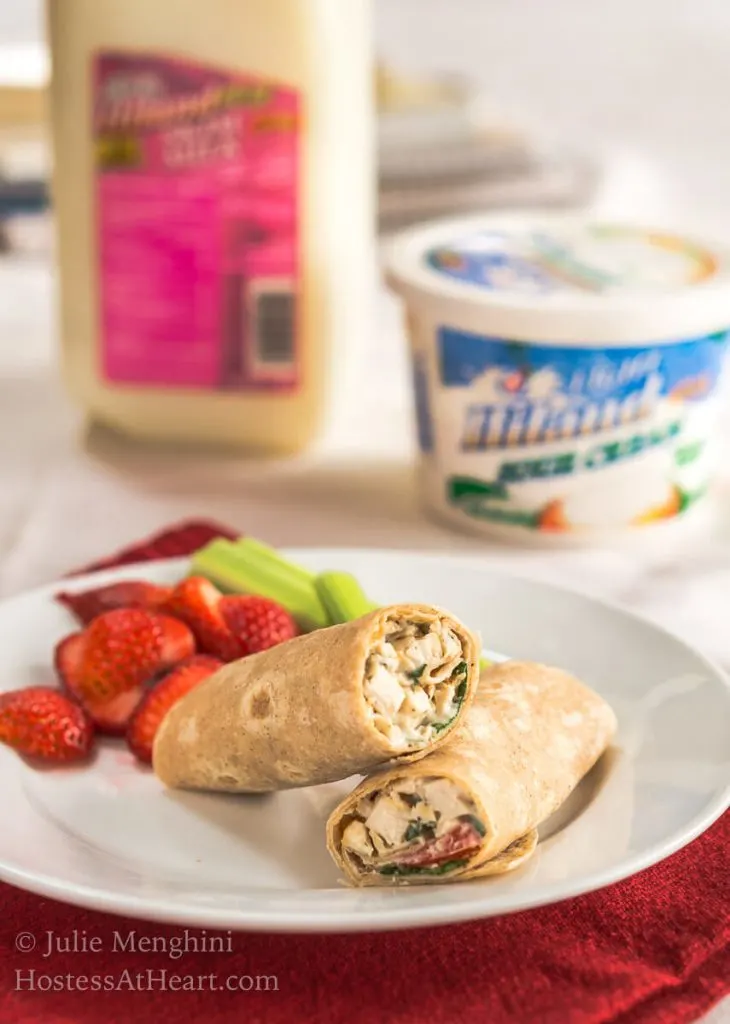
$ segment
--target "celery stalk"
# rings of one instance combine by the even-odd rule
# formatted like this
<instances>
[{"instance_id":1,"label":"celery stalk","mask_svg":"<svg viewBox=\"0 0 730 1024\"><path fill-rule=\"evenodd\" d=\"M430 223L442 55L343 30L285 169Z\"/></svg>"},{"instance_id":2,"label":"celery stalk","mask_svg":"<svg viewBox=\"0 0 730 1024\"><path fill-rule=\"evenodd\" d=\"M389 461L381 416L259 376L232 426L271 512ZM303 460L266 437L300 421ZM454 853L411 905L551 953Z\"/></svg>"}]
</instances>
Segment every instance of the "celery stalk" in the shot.
<instances>
[{"instance_id":1,"label":"celery stalk","mask_svg":"<svg viewBox=\"0 0 730 1024\"><path fill-rule=\"evenodd\" d=\"M194 554L192 561L192 572L207 577L222 590L260 595L276 601L289 611L301 627L306 630L321 628L330 624L329 617L316 589L314 575L282 558L271 549L252 541L234 543L218 538Z\"/></svg>"},{"instance_id":2,"label":"celery stalk","mask_svg":"<svg viewBox=\"0 0 730 1024\"><path fill-rule=\"evenodd\" d=\"M326 609L333 624L345 623L359 618L367 614L376 607L366 596L355 577L348 573L331 571L321 573L316 577L315 584L319 595Z\"/></svg>"},{"instance_id":3,"label":"celery stalk","mask_svg":"<svg viewBox=\"0 0 730 1024\"><path fill-rule=\"evenodd\" d=\"M254 538L242 537L233 542L233 545L239 553L254 560L257 564L270 563L281 571L285 570L291 578L297 578L308 583L313 583L315 579L315 573L282 557L276 549Z\"/></svg>"}]
</instances>

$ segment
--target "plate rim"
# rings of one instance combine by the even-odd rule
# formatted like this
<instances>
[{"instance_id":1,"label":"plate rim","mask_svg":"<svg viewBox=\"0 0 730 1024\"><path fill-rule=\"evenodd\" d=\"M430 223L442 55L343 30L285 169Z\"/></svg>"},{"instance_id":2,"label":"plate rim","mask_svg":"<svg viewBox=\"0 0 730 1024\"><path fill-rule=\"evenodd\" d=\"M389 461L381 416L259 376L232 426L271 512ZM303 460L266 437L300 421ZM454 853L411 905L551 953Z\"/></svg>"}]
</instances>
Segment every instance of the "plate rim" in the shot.
<instances>
[{"instance_id":1,"label":"plate rim","mask_svg":"<svg viewBox=\"0 0 730 1024\"><path fill-rule=\"evenodd\" d=\"M26 891L87 909L156 922L248 932L338 934L434 927L499 916L559 903L623 881L666 859L702 835L730 806L730 776L722 789L684 827L671 836L622 859L618 864L589 873L577 881L563 880L544 886L539 893L522 897L518 892L490 896L488 890L467 903L387 908L360 911L307 908L304 912L269 907L258 911L200 907L171 900L122 894L92 885L65 882L49 874L6 865L0 861L0 880ZM287 546L280 549L292 558L364 554L389 558L415 558L435 564L462 565L490 577L504 578L546 590L570 595L620 614L684 647L723 687L730 702L730 674L700 649L642 613L625 608L616 601L586 593L577 588L539 579L527 573L476 563L468 553L421 551L416 549L353 547ZM144 572L172 575L190 565L189 555L175 558L136 562L61 578L3 598L0 605L51 597L61 589L72 592Z\"/></svg>"}]
</instances>

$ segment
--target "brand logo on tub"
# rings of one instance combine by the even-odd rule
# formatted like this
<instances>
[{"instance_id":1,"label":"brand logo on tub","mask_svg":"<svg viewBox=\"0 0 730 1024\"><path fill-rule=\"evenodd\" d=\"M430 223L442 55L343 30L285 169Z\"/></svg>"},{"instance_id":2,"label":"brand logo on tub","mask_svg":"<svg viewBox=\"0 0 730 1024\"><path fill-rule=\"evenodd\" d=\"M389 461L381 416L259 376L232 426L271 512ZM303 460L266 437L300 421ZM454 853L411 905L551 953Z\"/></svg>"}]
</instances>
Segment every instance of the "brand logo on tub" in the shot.
<instances>
[{"instance_id":1,"label":"brand logo on tub","mask_svg":"<svg viewBox=\"0 0 730 1024\"><path fill-rule=\"evenodd\" d=\"M507 372L493 367L474 381L471 391L481 400L468 406L462 439L462 450L468 450L536 443L575 437L608 429L648 416L655 408L662 389L662 377L658 374L650 374L641 384L619 400L611 390L604 399L593 400L583 395L572 395L564 387L560 377L553 369L545 368L529 374L522 370Z\"/></svg>"},{"instance_id":2,"label":"brand logo on tub","mask_svg":"<svg viewBox=\"0 0 730 1024\"><path fill-rule=\"evenodd\" d=\"M549 442L590 435L653 417L669 400L677 407L689 401L705 399L714 388L720 369L726 334L666 346L613 348L604 349L519 343L440 329L440 357L442 382L452 397L450 404L458 400L462 425L459 448L465 452Z\"/></svg>"}]
</instances>

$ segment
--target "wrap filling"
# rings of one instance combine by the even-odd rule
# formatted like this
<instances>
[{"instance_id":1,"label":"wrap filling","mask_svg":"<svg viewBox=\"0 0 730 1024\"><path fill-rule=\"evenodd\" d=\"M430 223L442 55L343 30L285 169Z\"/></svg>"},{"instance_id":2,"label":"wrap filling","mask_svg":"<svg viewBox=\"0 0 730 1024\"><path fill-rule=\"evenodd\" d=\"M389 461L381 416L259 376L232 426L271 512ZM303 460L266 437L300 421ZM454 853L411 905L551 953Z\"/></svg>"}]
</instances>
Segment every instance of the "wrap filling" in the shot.
<instances>
[{"instance_id":1,"label":"wrap filling","mask_svg":"<svg viewBox=\"0 0 730 1024\"><path fill-rule=\"evenodd\" d=\"M377 872L382 875L446 875L465 866L482 844L486 828L472 799L450 780L437 777L396 780L387 787L360 800L351 814L342 834L341 840L343 855L348 858L359 873Z\"/></svg>"},{"instance_id":2,"label":"wrap filling","mask_svg":"<svg viewBox=\"0 0 730 1024\"><path fill-rule=\"evenodd\" d=\"M373 645L367 658L364 682L364 695L376 728L388 738L396 750L420 748L430 742L434 735L451 725L466 694L468 665L464 658L462 643L452 628L440 619L430 622L412 622L393 618L387 621L384 635Z\"/></svg>"}]
</instances>

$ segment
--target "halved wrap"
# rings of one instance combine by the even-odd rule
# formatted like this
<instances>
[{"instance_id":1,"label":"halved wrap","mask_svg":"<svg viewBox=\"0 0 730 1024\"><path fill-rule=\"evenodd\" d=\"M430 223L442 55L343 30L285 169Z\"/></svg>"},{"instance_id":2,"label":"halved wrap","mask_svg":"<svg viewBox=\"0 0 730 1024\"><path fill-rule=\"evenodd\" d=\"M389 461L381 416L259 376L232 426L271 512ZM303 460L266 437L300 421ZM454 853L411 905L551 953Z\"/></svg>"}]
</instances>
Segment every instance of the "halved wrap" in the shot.
<instances>
[{"instance_id":1,"label":"halved wrap","mask_svg":"<svg viewBox=\"0 0 730 1024\"><path fill-rule=\"evenodd\" d=\"M415 760L444 742L471 704L478 679L479 645L475 636L451 614L432 606L403 604L379 609L356 621L319 630L228 665L185 696L164 718L153 747L153 769L168 786L235 792L262 792L333 781L368 771L393 759Z\"/></svg>"},{"instance_id":2,"label":"halved wrap","mask_svg":"<svg viewBox=\"0 0 730 1024\"><path fill-rule=\"evenodd\" d=\"M332 812L327 825L328 850L350 883L361 885L391 885L465 880L515 869L532 855L537 843L536 826L556 810L605 749L617 727L614 713L603 699L568 673L534 663L508 662L483 671L476 697L464 724L444 746L414 764L399 765L365 780Z\"/></svg>"}]
</instances>

